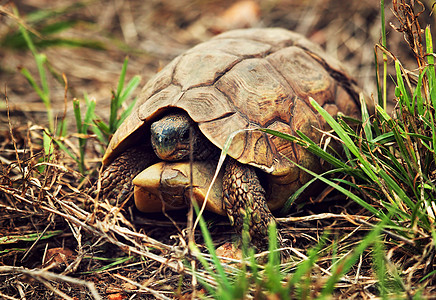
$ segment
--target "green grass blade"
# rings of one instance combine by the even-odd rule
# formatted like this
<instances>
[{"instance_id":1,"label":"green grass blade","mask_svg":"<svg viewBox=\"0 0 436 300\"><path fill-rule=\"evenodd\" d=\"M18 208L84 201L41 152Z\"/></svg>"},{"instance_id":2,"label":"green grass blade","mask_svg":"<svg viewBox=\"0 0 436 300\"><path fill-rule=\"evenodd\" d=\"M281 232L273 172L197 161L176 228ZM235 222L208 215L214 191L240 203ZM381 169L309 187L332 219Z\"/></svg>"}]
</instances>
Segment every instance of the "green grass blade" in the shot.
<instances>
[{"instance_id":1,"label":"green grass blade","mask_svg":"<svg viewBox=\"0 0 436 300\"><path fill-rule=\"evenodd\" d=\"M45 103L44 98L45 98L45 94L44 93L40 88L36 82L32 74L24 67L20 69L20 71L22 74L27 80L32 87L41 99L43 99L44 103Z\"/></svg>"},{"instance_id":2,"label":"green grass blade","mask_svg":"<svg viewBox=\"0 0 436 300\"><path fill-rule=\"evenodd\" d=\"M73 99L73 109L75 117L77 132L79 133L83 133L82 130L82 122L80 105L80 101L77 99Z\"/></svg>"},{"instance_id":3,"label":"green grass blade","mask_svg":"<svg viewBox=\"0 0 436 300\"><path fill-rule=\"evenodd\" d=\"M408 108L410 113L414 114L414 107L412 107L409 95L405 87L403 79L399 61L395 59L395 65L397 80L397 86L401 94L399 95L396 94L397 96L400 100L402 104Z\"/></svg>"},{"instance_id":4,"label":"green grass blade","mask_svg":"<svg viewBox=\"0 0 436 300\"><path fill-rule=\"evenodd\" d=\"M112 134L115 132L116 128L116 121L118 108L117 103L117 97L115 93L113 91L112 94L110 105L109 127L108 133L111 134Z\"/></svg>"},{"instance_id":5,"label":"green grass blade","mask_svg":"<svg viewBox=\"0 0 436 300\"><path fill-rule=\"evenodd\" d=\"M59 33L63 31L71 28L78 23L78 20L60 20L62 21L57 21L51 24L49 24L45 26L41 29L38 31L44 36L50 35L52 34Z\"/></svg>"},{"instance_id":6,"label":"green grass blade","mask_svg":"<svg viewBox=\"0 0 436 300\"><path fill-rule=\"evenodd\" d=\"M137 99L135 98L123 112L120 116L116 123L116 128L119 128L126 118L130 115L132 111L135 106Z\"/></svg>"},{"instance_id":7,"label":"green grass blade","mask_svg":"<svg viewBox=\"0 0 436 300\"><path fill-rule=\"evenodd\" d=\"M402 157L407 164L409 170L413 170L412 166L416 161L415 151L408 151L406 144L404 142L404 138L407 138L407 136L400 126L398 126L395 122L386 112L386 111L379 106L376 106L376 110L380 115L386 122L392 131L394 137L397 144ZM412 176L411 174L408 175Z\"/></svg>"},{"instance_id":8,"label":"green grass blade","mask_svg":"<svg viewBox=\"0 0 436 300\"><path fill-rule=\"evenodd\" d=\"M307 251L307 259L301 261L301 262L297 267L287 285L289 289L297 284L302 281L304 276L309 276L311 272L313 267L319 256L320 251L321 251L325 244L328 236L328 232L324 232L319 241L315 246Z\"/></svg>"},{"instance_id":9,"label":"green grass blade","mask_svg":"<svg viewBox=\"0 0 436 300\"><path fill-rule=\"evenodd\" d=\"M134 103L129 105L128 109L122 114L121 119L117 119L118 115L118 111L121 107L123 103L127 100L135 88L139 85L140 81L140 76L134 76L129 82L125 90L124 88L124 84L128 63L128 57L126 57L124 61L117 87L117 91L112 93L111 103L110 107L109 128L109 134L113 134L118 128L124 120L134 107Z\"/></svg>"},{"instance_id":10,"label":"green grass blade","mask_svg":"<svg viewBox=\"0 0 436 300\"><path fill-rule=\"evenodd\" d=\"M108 136L110 135L110 129L108 124L107 124L103 121L99 119L93 119L94 122L97 127L98 128L104 133Z\"/></svg>"},{"instance_id":11,"label":"green grass blade","mask_svg":"<svg viewBox=\"0 0 436 300\"><path fill-rule=\"evenodd\" d=\"M126 57L124 61L120 75L120 77L118 83L116 94L119 98L120 97L124 87L125 76L127 71L128 61L128 57ZM119 104L121 103L117 103L117 106L121 105Z\"/></svg>"},{"instance_id":12,"label":"green grass blade","mask_svg":"<svg viewBox=\"0 0 436 300\"><path fill-rule=\"evenodd\" d=\"M382 55L383 57L383 95L382 100L383 98L383 104L379 103L385 110L387 107L387 55L384 51ZM380 0L381 25L382 44L383 48L385 48L386 50L387 44L386 40L385 19L385 9L384 0ZM375 64L378 65L378 63L376 60Z\"/></svg>"},{"instance_id":13,"label":"green grass blade","mask_svg":"<svg viewBox=\"0 0 436 300\"><path fill-rule=\"evenodd\" d=\"M80 106L80 102L78 99L74 99L73 102L73 108L75 116L76 122L76 128L78 133L82 135L86 135L87 133L87 129L88 125L89 124L83 123L82 119ZM85 172L85 154L87 139L81 137L80 136L78 140L79 144L79 157L78 159L79 171L82 174L86 173ZM87 114L88 114L92 111L93 113L93 108L88 106L87 110ZM88 119L93 116L91 115L92 116L87 116Z\"/></svg>"},{"instance_id":14,"label":"green grass blade","mask_svg":"<svg viewBox=\"0 0 436 300\"><path fill-rule=\"evenodd\" d=\"M84 123L85 126L91 126L90 129L96 136L98 140L104 144L107 144L107 140L105 139L105 135L102 131L102 130L99 126L99 124L108 131L108 129L107 125L103 122L98 120L97 116L95 115L95 111L96 103L95 99L89 99L88 95L85 92L84 97L86 106L89 108L85 116Z\"/></svg>"},{"instance_id":15,"label":"green grass blade","mask_svg":"<svg viewBox=\"0 0 436 300\"><path fill-rule=\"evenodd\" d=\"M195 243L191 243L190 242L189 247L193 256L197 258L203 266L207 273L211 275L219 285L220 278L218 276L210 266L208 261L204 258L200 250ZM211 295L215 295L215 299L217 297L218 293L216 287L213 286L209 283L205 281L198 277L198 279Z\"/></svg>"},{"instance_id":16,"label":"green grass blade","mask_svg":"<svg viewBox=\"0 0 436 300\"><path fill-rule=\"evenodd\" d=\"M26 19L27 19L29 23L41 23L59 16L61 16L75 12L82 8L86 7L86 2L75 1L65 6L57 7L52 7L48 9L40 9L31 11L26 15Z\"/></svg>"},{"instance_id":17,"label":"green grass blade","mask_svg":"<svg viewBox=\"0 0 436 300\"><path fill-rule=\"evenodd\" d=\"M375 48L374 51L374 56L375 74L376 84L378 101L378 105L383 106L383 96L380 82L379 73L380 73L378 60L377 53L377 48Z\"/></svg>"},{"instance_id":18,"label":"green grass blade","mask_svg":"<svg viewBox=\"0 0 436 300\"><path fill-rule=\"evenodd\" d=\"M376 175L371 166L366 159L360 152L358 148L354 143L349 136L337 122L333 118L330 114L326 111L312 98L310 98L310 102L315 109L319 112L344 143L346 148L348 148L359 161L361 165L362 169L372 181L379 183L378 179Z\"/></svg>"},{"instance_id":19,"label":"green grass blade","mask_svg":"<svg viewBox=\"0 0 436 300\"><path fill-rule=\"evenodd\" d=\"M428 25L425 30L426 48L426 52L430 55L427 55L427 59L428 65L427 69L429 89L430 91L430 98L431 104L434 110L436 107L436 83L435 66L434 62L435 62L433 46L432 37L431 31ZM436 118L436 110L433 115L430 113L428 118L431 125L431 133L432 138L433 150L436 144L436 131L434 121ZM436 160L436 154L434 150L433 153L433 160Z\"/></svg>"},{"instance_id":20,"label":"green grass blade","mask_svg":"<svg viewBox=\"0 0 436 300\"><path fill-rule=\"evenodd\" d=\"M37 66L41 83L42 89L45 95L43 99L45 106L50 105L50 92L48 84L47 77L45 70L45 64L48 58L44 55L46 54L38 53L35 55L35 59Z\"/></svg>"},{"instance_id":21,"label":"green grass blade","mask_svg":"<svg viewBox=\"0 0 436 300\"><path fill-rule=\"evenodd\" d=\"M427 67L425 67L423 71L420 73L417 84L414 91L412 101L412 107L416 106L417 110L418 116L423 116L425 112L425 105L424 100L421 94L421 89L423 80L426 73Z\"/></svg>"},{"instance_id":22,"label":"green grass blade","mask_svg":"<svg viewBox=\"0 0 436 300\"><path fill-rule=\"evenodd\" d=\"M102 267L98 268L94 270L82 272L79 274L94 274L106 272L106 271L111 269L117 266L124 265L124 263L125 263L133 259L135 257L131 256L127 256L125 257L118 257L114 259L111 260L115 260L114 261ZM99 259L95 257L93 257L93 259L97 259L103 261L107 259L103 258L105 259Z\"/></svg>"},{"instance_id":23,"label":"green grass blade","mask_svg":"<svg viewBox=\"0 0 436 300\"><path fill-rule=\"evenodd\" d=\"M425 29L426 51L429 55L427 55L428 68L427 69L429 87L430 91L436 89L436 77L435 72L433 45L431 31L429 26L428 25ZM432 103L434 108L436 108L436 97L431 97Z\"/></svg>"},{"instance_id":24,"label":"green grass blade","mask_svg":"<svg viewBox=\"0 0 436 300\"><path fill-rule=\"evenodd\" d=\"M64 143L58 140L53 140L59 148L60 149L66 153L80 166L80 161L78 157L69 149L66 147Z\"/></svg>"},{"instance_id":25,"label":"green grass blade","mask_svg":"<svg viewBox=\"0 0 436 300\"><path fill-rule=\"evenodd\" d=\"M369 113L367 107L363 94L361 93L359 96L361 107L362 120L363 128L365 133L366 139L370 142L374 141L373 140L373 138L371 126Z\"/></svg>"},{"instance_id":26,"label":"green grass blade","mask_svg":"<svg viewBox=\"0 0 436 300\"><path fill-rule=\"evenodd\" d=\"M48 85L47 77L45 71L46 56L37 52L36 48L29 34L23 25L19 24L19 30L23 37L35 60L37 67L41 84L41 88L37 85L36 81L27 69L22 68L22 73L30 83L42 100L47 109L47 114L49 125L50 132L55 133L53 112L51 108L50 97L50 91ZM14 14L19 17L18 11L15 6L13 8Z\"/></svg>"},{"instance_id":27,"label":"green grass blade","mask_svg":"<svg viewBox=\"0 0 436 300\"><path fill-rule=\"evenodd\" d=\"M388 289L386 288L387 282L387 278L386 273L388 272L385 259L383 243L380 239L379 235L374 235L375 238L373 250L373 267L375 271L378 281L378 285L377 286L379 290L382 299L387 299Z\"/></svg>"},{"instance_id":28,"label":"green grass blade","mask_svg":"<svg viewBox=\"0 0 436 300\"><path fill-rule=\"evenodd\" d=\"M17 235L9 235L0 237L0 245L13 244L13 243L22 242L34 242L38 240L44 240L59 236L65 233L65 231L63 230L55 230L53 231L46 231L41 237L41 233L32 233Z\"/></svg>"},{"instance_id":29,"label":"green grass blade","mask_svg":"<svg viewBox=\"0 0 436 300\"><path fill-rule=\"evenodd\" d=\"M28 47L31 51L34 57L35 55L36 57L37 53L36 49L29 34L25 28L20 23L19 25L19 30L25 41ZM19 14L17 9L15 8L17 7L13 7L14 14L18 17L19 17Z\"/></svg>"},{"instance_id":30,"label":"green grass blade","mask_svg":"<svg viewBox=\"0 0 436 300\"><path fill-rule=\"evenodd\" d=\"M385 216L384 212L380 211L372 206L352 192L333 182L326 178L325 178L318 174L300 165L295 162L292 162L304 171L308 173L312 176L332 187L334 188L357 203L376 216L380 219L385 217ZM394 223L390 222L390 224L394 225Z\"/></svg>"},{"instance_id":31,"label":"green grass blade","mask_svg":"<svg viewBox=\"0 0 436 300\"><path fill-rule=\"evenodd\" d=\"M45 130L43 133L43 146L45 155L49 158L47 159L50 160L51 154L52 154L54 150L53 146L52 139Z\"/></svg>"},{"instance_id":32,"label":"green grass blade","mask_svg":"<svg viewBox=\"0 0 436 300\"><path fill-rule=\"evenodd\" d=\"M275 223L268 225L269 245L268 262L265 268L265 274L267 278L266 287L267 285L268 290L274 294L283 294L284 290L281 282L283 278L280 272L280 254L278 250L277 252L278 247L277 238L277 229Z\"/></svg>"},{"instance_id":33,"label":"green grass blade","mask_svg":"<svg viewBox=\"0 0 436 300\"><path fill-rule=\"evenodd\" d=\"M284 207L280 210L281 214L285 214L289 212L292 205L306 189L318 179L318 178L314 177L307 182L290 196L283 206ZM340 169L335 169L329 170L321 174L318 176L325 177L331 174L338 173L348 173L347 170L338 168ZM353 187L357 188L358 187L354 185Z\"/></svg>"},{"instance_id":34,"label":"green grass blade","mask_svg":"<svg viewBox=\"0 0 436 300\"><path fill-rule=\"evenodd\" d=\"M355 264L359 258L364 252L367 248L377 240L377 236L379 236L386 224L390 222L389 220L389 216L384 216L381 222L371 230L357 246L353 250L349 255L339 263L335 265L332 271L332 276L328 278L327 282L324 287L321 293L321 298L326 298L333 293L336 284L344 274L346 274Z\"/></svg>"},{"instance_id":35,"label":"green grass blade","mask_svg":"<svg viewBox=\"0 0 436 300\"><path fill-rule=\"evenodd\" d=\"M94 100L92 100L87 103L87 108L83 122L82 126L83 128L82 133L87 133L88 127L93 124L92 121L95 117L95 113L96 101Z\"/></svg>"},{"instance_id":36,"label":"green grass blade","mask_svg":"<svg viewBox=\"0 0 436 300\"><path fill-rule=\"evenodd\" d=\"M382 145L385 144L390 143L394 141L395 141L395 137L393 133L394 132L385 132L387 133L379 134L374 138L372 142L375 144L375 143L382 144ZM376 107L380 107L380 108L382 107L378 106Z\"/></svg>"},{"instance_id":37,"label":"green grass blade","mask_svg":"<svg viewBox=\"0 0 436 300\"><path fill-rule=\"evenodd\" d=\"M107 137L109 136L108 131L109 129L105 123L100 120L93 120L95 126L93 126L91 127L91 131L95 134L97 138L102 144L106 145L108 142L108 141Z\"/></svg>"},{"instance_id":38,"label":"green grass blade","mask_svg":"<svg viewBox=\"0 0 436 300\"><path fill-rule=\"evenodd\" d=\"M213 276L220 287L222 292L231 295L231 291L232 289L226 273L219 259L216 254L214 245L209 231L202 215L199 215L199 223L200 227L204 240L206 246L212 258L212 261L216 269L217 270L213 271L207 266L209 265L205 259L202 256L198 248L195 244L191 243L189 245L192 251L195 251L197 257L205 268L208 269L209 274ZM194 200L192 203L197 215L200 213L197 203Z\"/></svg>"},{"instance_id":39,"label":"green grass blade","mask_svg":"<svg viewBox=\"0 0 436 300\"><path fill-rule=\"evenodd\" d=\"M132 93L137 87L140 83L141 79L141 76L137 75L135 75L128 83L125 88L126 89L123 89L121 94L120 97L120 101L119 105L121 105L124 101L128 99Z\"/></svg>"},{"instance_id":40,"label":"green grass blade","mask_svg":"<svg viewBox=\"0 0 436 300\"><path fill-rule=\"evenodd\" d=\"M265 128L260 128L259 130L266 133L273 135L291 142L294 142L305 148L326 161L332 165L337 168L345 168L349 167L346 164L329 153L325 151L300 131L297 131L297 133L300 137L300 138L293 136L277 131Z\"/></svg>"},{"instance_id":41,"label":"green grass blade","mask_svg":"<svg viewBox=\"0 0 436 300\"><path fill-rule=\"evenodd\" d=\"M380 176L385 182L387 186L391 192L394 197L395 195L395 199L400 199L405 202L410 207L414 207L414 204L406 194L402 188L393 180L391 176L390 176L383 170L379 170L378 174L380 175Z\"/></svg>"},{"instance_id":42,"label":"green grass blade","mask_svg":"<svg viewBox=\"0 0 436 300\"><path fill-rule=\"evenodd\" d=\"M378 162L380 166L390 173L391 173L391 177L396 178L398 181L406 183L409 186L413 186L413 179L408 176L408 172L407 171L401 163L399 162L397 157L388 150L390 149L382 149L383 154L387 155L386 156L387 161L385 161L381 160Z\"/></svg>"}]
</instances>

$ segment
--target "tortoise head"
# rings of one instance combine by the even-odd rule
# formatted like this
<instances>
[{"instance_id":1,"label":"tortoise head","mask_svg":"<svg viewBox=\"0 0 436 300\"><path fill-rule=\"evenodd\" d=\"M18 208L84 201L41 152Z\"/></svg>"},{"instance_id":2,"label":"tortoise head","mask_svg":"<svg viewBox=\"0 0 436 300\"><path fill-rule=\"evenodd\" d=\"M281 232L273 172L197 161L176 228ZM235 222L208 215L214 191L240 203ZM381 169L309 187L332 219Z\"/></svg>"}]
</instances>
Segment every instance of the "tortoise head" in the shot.
<instances>
[{"instance_id":1,"label":"tortoise head","mask_svg":"<svg viewBox=\"0 0 436 300\"><path fill-rule=\"evenodd\" d=\"M203 135L198 126L185 112L177 112L173 113L170 113L151 124L150 130L151 132L151 143L155 153L161 159L167 161L175 161L188 160L192 148L194 160L198 161L211 160L209 159L217 160L221 151L222 150L215 146Z\"/></svg>"},{"instance_id":2,"label":"tortoise head","mask_svg":"<svg viewBox=\"0 0 436 300\"><path fill-rule=\"evenodd\" d=\"M197 134L195 131L195 124L186 113L171 113L152 123L150 130L151 132L151 142L155 153L160 159L168 161L176 161L186 159L189 157L190 145L190 132L191 128L194 129L192 134L194 139Z\"/></svg>"}]
</instances>

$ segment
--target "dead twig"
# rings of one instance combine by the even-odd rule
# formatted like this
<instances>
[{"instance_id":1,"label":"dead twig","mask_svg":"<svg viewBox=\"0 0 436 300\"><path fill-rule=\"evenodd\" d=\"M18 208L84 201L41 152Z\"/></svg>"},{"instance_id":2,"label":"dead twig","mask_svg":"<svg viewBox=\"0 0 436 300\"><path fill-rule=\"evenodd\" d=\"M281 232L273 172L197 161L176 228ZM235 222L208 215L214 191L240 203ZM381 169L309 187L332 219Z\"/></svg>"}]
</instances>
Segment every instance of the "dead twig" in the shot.
<instances>
[{"instance_id":1,"label":"dead twig","mask_svg":"<svg viewBox=\"0 0 436 300\"><path fill-rule=\"evenodd\" d=\"M48 281L62 281L71 284L83 286L89 290L94 299L98 300L102 299L98 293L93 282L91 282L80 279L58 274L43 270L35 269L28 269L23 267L5 266L0 266L0 274L21 274L30 276L35 279L41 282L47 286ZM67 297L67 299L73 299L68 296L62 292L51 287L50 289L63 297Z\"/></svg>"}]
</instances>

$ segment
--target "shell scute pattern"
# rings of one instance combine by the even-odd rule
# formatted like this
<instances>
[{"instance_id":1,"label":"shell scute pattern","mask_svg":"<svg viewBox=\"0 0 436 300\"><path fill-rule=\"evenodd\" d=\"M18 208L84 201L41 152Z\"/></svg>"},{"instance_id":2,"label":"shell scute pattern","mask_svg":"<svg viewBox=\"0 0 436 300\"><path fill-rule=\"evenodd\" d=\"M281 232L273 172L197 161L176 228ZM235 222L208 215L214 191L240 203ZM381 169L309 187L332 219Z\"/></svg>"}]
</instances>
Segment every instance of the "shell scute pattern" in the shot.
<instances>
[{"instance_id":1,"label":"shell scute pattern","mask_svg":"<svg viewBox=\"0 0 436 300\"><path fill-rule=\"evenodd\" d=\"M222 148L229 135L236 130L265 127L294 135L298 129L318 142L321 135L313 126L322 128L324 124L307 102L311 96L334 114L339 110L347 114L357 111L356 100L347 92L353 83L342 71L340 64L323 53L319 47L298 34L283 29L253 30L238 30L222 34L207 42L198 45L177 58L159 73L145 87L138 102L136 109L113 138L104 159L105 165L111 161L117 152L123 151L121 144L130 144L130 135L158 117L160 113L169 107L184 109L198 125L203 134L217 147ZM315 160L307 151L298 150L293 144L257 131L246 131L235 135L228 154L242 163L250 164L276 176L285 176L289 182L300 181L302 174L285 156L312 169L317 168ZM338 83L336 79L342 76L348 80Z\"/></svg>"},{"instance_id":2,"label":"shell scute pattern","mask_svg":"<svg viewBox=\"0 0 436 300\"><path fill-rule=\"evenodd\" d=\"M289 121L289 108L291 100L295 94L290 87L270 63L264 59L247 59L242 61L225 74L216 82L215 87L232 100L234 105L239 113L250 122L254 123L262 127L266 127L268 123L277 118Z\"/></svg>"}]
</instances>

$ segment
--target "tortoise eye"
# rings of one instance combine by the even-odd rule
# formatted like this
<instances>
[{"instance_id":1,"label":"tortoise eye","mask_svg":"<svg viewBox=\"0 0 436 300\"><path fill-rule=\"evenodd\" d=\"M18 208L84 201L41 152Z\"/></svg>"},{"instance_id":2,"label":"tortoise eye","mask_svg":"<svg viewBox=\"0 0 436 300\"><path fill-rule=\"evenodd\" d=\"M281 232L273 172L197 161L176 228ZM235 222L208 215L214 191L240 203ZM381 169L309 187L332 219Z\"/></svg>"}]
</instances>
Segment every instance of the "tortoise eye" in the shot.
<instances>
[{"instance_id":1,"label":"tortoise eye","mask_svg":"<svg viewBox=\"0 0 436 300\"><path fill-rule=\"evenodd\" d=\"M183 141L189 141L189 136L190 138L189 130L190 132L189 128L184 130L183 130L180 135L180 139Z\"/></svg>"}]
</instances>

